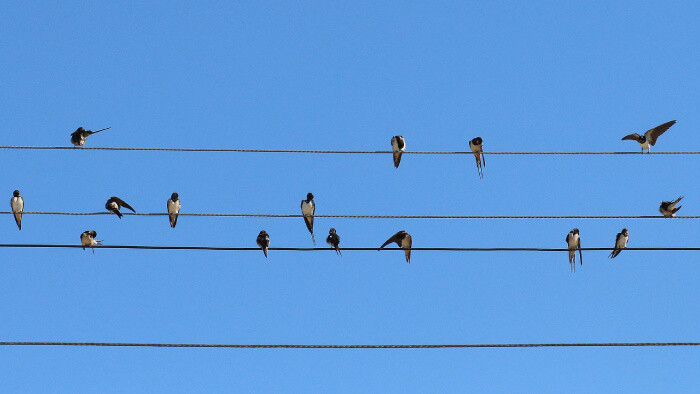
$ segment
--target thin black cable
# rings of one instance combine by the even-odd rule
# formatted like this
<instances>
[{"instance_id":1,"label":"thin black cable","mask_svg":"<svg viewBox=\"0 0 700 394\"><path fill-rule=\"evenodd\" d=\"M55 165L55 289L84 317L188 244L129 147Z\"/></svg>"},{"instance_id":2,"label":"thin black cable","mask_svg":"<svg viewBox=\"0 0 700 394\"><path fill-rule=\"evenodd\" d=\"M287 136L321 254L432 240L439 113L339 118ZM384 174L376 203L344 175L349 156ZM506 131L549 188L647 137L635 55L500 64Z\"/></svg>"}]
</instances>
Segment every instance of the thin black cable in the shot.
<instances>
[{"instance_id":1,"label":"thin black cable","mask_svg":"<svg viewBox=\"0 0 700 394\"><path fill-rule=\"evenodd\" d=\"M309 150L277 149L252 149L206 148L154 148L132 147L87 147L51 146L0 146L0 149L27 150L92 150L115 151L150 151L173 152L226 152L249 153L299 153L322 154L391 154L391 151L362 150ZM622 152L604 151L600 152L588 151L581 152L559 151L526 151L522 152L512 151L495 151L493 152L484 152L485 155L639 155L643 153L639 152ZM439 155L469 155L474 154L470 151L406 151L402 154ZM667 151L665 152L648 152L642 154L673 155L691 155L700 154L700 151Z\"/></svg>"},{"instance_id":2,"label":"thin black cable","mask_svg":"<svg viewBox=\"0 0 700 394\"><path fill-rule=\"evenodd\" d=\"M653 215L362 215L340 214L335 215L331 214L326 215L318 214L314 218L335 218L358 219L524 219L522 220L531 219L668 219L660 215L651 216ZM188 217L229 217L256 218L260 217L265 218L302 218L303 214L257 214L235 213L179 213L179 216ZM77 216L110 215L114 215L113 213L105 211L99 212L71 212L49 211L25 211L23 215L54 215ZM126 216L168 216L166 212L144 213L121 212ZM700 219L700 216L677 216L673 219ZM0 211L0 214L10 215L14 212L6 211Z\"/></svg>"},{"instance_id":3,"label":"thin black cable","mask_svg":"<svg viewBox=\"0 0 700 394\"><path fill-rule=\"evenodd\" d=\"M500 344L402 344L389 345L385 344L373 345L334 345L326 344L314 345L292 344L196 344L174 343L126 343L104 342L31 342L8 341L0 342L0 346L64 346L87 347L147 347L170 348L226 348L249 349L431 349L454 348L516 348L571 347L661 347L700 346L700 342L624 342L580 343L522 343Z\"/></svg>"},{"instance_id":4,"label":"thin black cable","mask_svg":"<svg viewBox=\"0 0 700 394\"><path fill-rule=\"evenodd\" d=\"M226 247L204 246L167 246L145 245L96 245L93 249L123 249L146 250L193 250L216 251L260 251L260 247ZM485 248L469 247L413 247L411 251L444 251L467 252L567 252L568 248L537 248L515 247L510 248L502 247ZM83 248L82 245L72 244L0 244L0 248ZM624 249L630 251L700 251L700 247L632 247ZM298 247L270 247L269 251L334 251L334 249L329 247L310 247L306 248ZM341 248L342 251L388 251L405 250L397 247L386 247L382 249L378 247L351 247ZM614 248L606 247L590 247L586 248L581 248L582 251L612 251Z\"/></svg>"}]
</instances>

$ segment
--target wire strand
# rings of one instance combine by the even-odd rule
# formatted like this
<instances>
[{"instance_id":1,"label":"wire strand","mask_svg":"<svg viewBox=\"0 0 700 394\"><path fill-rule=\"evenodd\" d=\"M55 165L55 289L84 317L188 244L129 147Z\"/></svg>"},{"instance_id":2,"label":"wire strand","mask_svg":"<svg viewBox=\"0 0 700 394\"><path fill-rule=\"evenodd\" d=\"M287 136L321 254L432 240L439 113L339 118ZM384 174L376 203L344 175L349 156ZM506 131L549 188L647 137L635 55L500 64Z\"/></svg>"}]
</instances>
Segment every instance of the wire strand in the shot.
<instances>
[{"instance_id":1,"label":"wire strand","mask_svg":"<svg viewBox=\"0 0 700 394\"><path fill-rule=\"evenodd\" d=\"M661 347L700 346L700 342L611 342L589 343L520 343L498 344L385 344L369 345L365 344L355 345L342 345L320 344L316 345L302 344L205 344L183 343L143 343L87 342L13 342L0 342L0 346L63 346L86 347L136 347L169 348L225 348L248 349L433 349L456 348L538 348L569 347Z\"/></svg>"},{"instance_id":2,"label":"wire strand","mask_svg":"<svg viewBox=\"0 0 700 394\"><path fill-rule=\"evenodd\" d=\"M171 148L167 147L161 148L129 147L87 147L51 146L0 146L0 149L13 150L87 150L114 151L149 151L172 152L224 152L247 153L295 153L318 154L391 154L394 152L388 151L358 150L304 150L282 149L256 149L212 148ZM523 152L511 151L495 151L493 152L482 152L486 155L639 155L643 153L639 152L624 152L604 151L600 152L590 151L579 152L563 151L527 151ZM474 152L468 151L406 151L402 154L439 155L470 155ZM642 154L671 155L693 155L700 154L700 151L667 151L665 152L647 152Z\"/></svg>"},{"instance_id":3,"label":"wire strand","mask_svg":"<svg viewBox=\"0 0 700 394\"><path fill-rule=\"evenodd\" d=\"M521 219L525 220L530 219L669 219L659 215L654 216L648 215L351 215L347 214L327 215L319 215L314 215L315 218L335 218L358 219L497 219ZM256 214L234 213L178 213L179 216L188 217L230 217L253 218L303 218L303 214ZM49 211L27 211L21 213L24 215L55 215L78 216L109 215L114 215L113 213L105 211L101 212L71 212ZM168 216L168 213L163 212L149 213L141 213L121 212L126 216ZM677 216L673 219L700 219L700 216ZM0 214L10 215L15 213L8 211L1 211Z\"/></svg>"}]
</instances>

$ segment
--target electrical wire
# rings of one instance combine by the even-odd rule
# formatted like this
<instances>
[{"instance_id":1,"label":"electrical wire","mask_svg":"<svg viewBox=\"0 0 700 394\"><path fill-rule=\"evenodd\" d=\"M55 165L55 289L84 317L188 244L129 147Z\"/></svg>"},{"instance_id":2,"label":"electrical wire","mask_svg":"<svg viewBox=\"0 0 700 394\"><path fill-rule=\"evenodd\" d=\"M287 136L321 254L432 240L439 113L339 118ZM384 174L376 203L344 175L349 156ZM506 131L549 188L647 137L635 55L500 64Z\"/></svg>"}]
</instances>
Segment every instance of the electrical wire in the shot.
<instances>
[{"instance_id":1,"label":"electrical wire","mask_svg":"<svg viewBox=\"0 0 700 394\"><path fill-rule=\"evenodd\" d=\"M617 342L585 343L521 343L499 344L414 344L344 345L335 345L271 344L204 344L182 343L125 343L103 342L15 342L0 342L0 346L63 346L86 347L141 347L174 348L226 348L249 349L433 349L456 348L538 348L569 347L661 347L700 346L700 342Z\"/></svg>"}]
</instances>

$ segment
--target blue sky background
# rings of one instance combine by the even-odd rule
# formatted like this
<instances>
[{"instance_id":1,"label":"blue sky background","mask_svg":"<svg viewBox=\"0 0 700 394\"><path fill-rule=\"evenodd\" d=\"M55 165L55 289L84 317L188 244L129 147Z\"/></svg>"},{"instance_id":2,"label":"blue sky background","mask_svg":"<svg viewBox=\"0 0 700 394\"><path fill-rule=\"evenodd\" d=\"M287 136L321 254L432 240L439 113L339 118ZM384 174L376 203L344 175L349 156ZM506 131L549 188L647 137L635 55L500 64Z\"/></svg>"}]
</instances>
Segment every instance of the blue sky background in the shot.
<instances>
[{"instance_id":1,"label":"blue sky background","mask_svg":"<svg viewBox=\"0 0 700 394\"><path fill-rule=\"evenodd\" d=\"M5 132L0 135L0 145L69 145L69 134L77 127L113 129L89 138L89 146L388 150L391 135L404 134L408 150L467 150L467 140L482 135L486 150L570 150L639 151L639 145L619 138L676 118L679 122L659 139L654 151L699 151L700 58L697 2L377 2L109 2L6 2L0 24L0 106ZM212 252L3 249L0 282L0 340L228 343L368 344L647 341L698 341L700 301L698 255L692 252L624 252L613 261L603 252L586 252L585 264L571 275L565 254L415 252L410 266L399 252L300 253L272 251L267 261L260 252ZM101 211L108 196L118 195L141 212L162 212L172 191L180 193L184 212L299 213L299 201L310 191L316 195L317 214L655 215L660 201L686 195L680 215L700 214L699 162L697 156L490 156L483 181L478 179L472 156L406 156L396 171L389 155L317 155L71 151L2 151L0 155L6 199L19 187L29 210ZM686 392L699 387L700 356L696 348L413 350L223 350L0 347L0 388L16 392L428 391ZM318 241L336 227L345 247L378 246L400 228L412 233L415 246L514 247L563 247L565 234L574 226L581 229L583 247L611 247L620 228L630 228L630 246L698 246L698 221L684 220L439 221L318 219L315 225ZM174 231L164 217L26 216L21 233L7 214L0 223L4 243L78 243L81 231L95 229L106 244L252 246L260 229L269 231L273 246L313 246L302 219L181 218Z\"/></svg>"}]
</instances>

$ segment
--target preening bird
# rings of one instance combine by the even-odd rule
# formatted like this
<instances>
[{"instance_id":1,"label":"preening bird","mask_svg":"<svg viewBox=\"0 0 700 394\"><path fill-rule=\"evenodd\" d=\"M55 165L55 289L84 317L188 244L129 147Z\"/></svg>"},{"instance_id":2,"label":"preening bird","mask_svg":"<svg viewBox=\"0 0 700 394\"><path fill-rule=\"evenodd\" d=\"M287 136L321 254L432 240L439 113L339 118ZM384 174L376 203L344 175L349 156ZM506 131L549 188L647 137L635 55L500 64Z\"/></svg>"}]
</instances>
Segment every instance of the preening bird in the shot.
<instances>
[{"instance_id":1,"label":"preening bird","mask_svg":"<svg viewBox=\"0 0 700 394\"><path fill-rule=\"evenodd\" d=\"M78 127L76 131L71 134L71 143L75 146L83 146L86 142L87 137L91 135L112 128L110 127L95 131L90 130L86 130L82 127Z\"/></svg>"},{"instance_id":2,"label":"preening bird","mask_svg":"<svg viewBox=\"0 0 700 394\"><path fill-rule=\"evenodd\" d=\"M98 236L97 235L96 231L92 230L87 230L82 233L80 237L83 249L84 251L86 247L91 247L94 255L94 245L98 245L102 244L102 241L94 239Z\"/></svg>"},{"instance_id":3,"label":"preening bird","mask_svg":"<svg viewBox=\"0 0 700 394\"><path fill-rule=\"evenodd\" d=\"M339 247L340 239L339 235L337 233L335 228L330 228L328 237L326 239L327 244L334 248L337 254L341 256L342 256L342 254Z\"/></svg>"},{"instance_id":4,"label":"preening bird","mask_svg":"<svg viewBox=\"0 0 700 394\"><path fill-rule=\"evenodd\" d=\"M659 211L663 216L668 218L675 217L675 213L683 207L681 206L675 207L678 202L684 198L681 196L673 201L662 201L659 208Z\"/></svg>"},{"instance_id":5,"label":"preening bird","mask_svg":"<svg viewBox=\"0 0 700 394\"><path fill-rule=\"evenodd\" d=\"M565 240L569 250L569 258L570 270L575 273L575 252L578 248L580 259L580 263L582 266L582 258L581 243L579 229L575 228L567 234Z\"/></svg>"},{"instance_id":6,"label":"preening bird","mask_svg":"<svg viewBox=\"0 0 700 394\"><path fill-rule=\"evenodd\" d=\"M24 207L24 201L20 194L19 190L15 190L11 199L11 209L13 213L17 225L20 231L21 230L22 214Z\"/></svg>"},{"instance_id":7,"label":"preening bird","mask_svg":"<svg viewBox=\"0 0 700 394\"><path fill-rule=\"evenodd\" d=\"M312 193L308 193L306 200L301 200L301 209L304 220L308 230L311 234L313 243L315 246L315 240L313 230L314 219L315 209L314 197Z\"/></svg>"},{"instance_id":8,"label":"preening bird","mask_svg":"<svg viewBox=\"0 0 700 394\"><path fill-rule=\"evenodd\" d=\"M623 228L621 232L617 234L615 243L615 247L609 256L611 258L615 258L626 246L628 242L629 238L629 233L627 228Z\"/></svg>"},{"instance_id":9,"label":"preening bird","mask_svg":"<svg viewBox=\"0 0 700 394\"><path fill-rule=\"evenodd\" d=\"M401 230L395 234L384 243L380 248L381 249L391 243L396 243L399 247L405 249L405 254L406 262L410 263L412 240L412 236L405 231L406 230Z\"/></svg>"},{"instance_id":10,"label":"preening bird","mask_svg":"<svg viewBox=\"0 0 700 394\"><path fill-rule=\"evenodd\" d=\"M469 141L469 146L471 150L475 156L477 169L478 171L479 177L483 179L483 168L485 165L485 160L483 152L483 141L481 137L476 137Z\"/></svg>"},{"instance_id":11,"label":"preening bird","mask_svg":"<svg viewBox=\"0 0 700 394\"><path fill-rule=\"evenodd\" d=\"M112 195L106 202L105 207L110 212L114 213L121 219L123 215L120 211L122 206L134 212L136 212L130 205L119 198Z\"/></svg>"},{"instance_id":12,"label":"preening bird","mask_svg":"<svg viewBox=\"0 0 700 394\"><path fill-rule=\"evenodd\" d=\"M643 153L645 149L649 152L651 146L654 146L659 136L663 134L667 130L677 122L673 120L647 130L644 135L640 135L637 133L630 134L622 138L622 140L635 140L640 144L642 153Z\"/></svg>"},{"instance_id":13,"label":"preening bird","mask_svg":"<svg viewBox=\"0 0 700 394\"><path fill-rule=\"evenodd\" d=\"M181 205L179 198L178 193L172 193L171 198L167 202L167 209L171 228L175 228L177 223L178 218Z\"/></svg>"},{"instance_id":14,"label":"preening bird","mask_svg":"<svg viewBox=\"0 0 700 394\"><path fill-rule=\"evenodd\" d=\"M395 168L398 168L401 160L401 157L404 151L406 146L404 137L400 135L392 136L391 142L393 157L394 164Z\"/></svg>"},{"instance_id":15,"label":"preening bird","mask_svg":"<svg viewBox=\"0 0 700 394\"><path fill-rule=\"evenodd\" d=\"M268 233L264 230L262 230L257 237L256 242L258 246L262 249L266 258L267 258L268 254L268 250L270 243L270 239Z\"/></svg>"}]
</instances>

